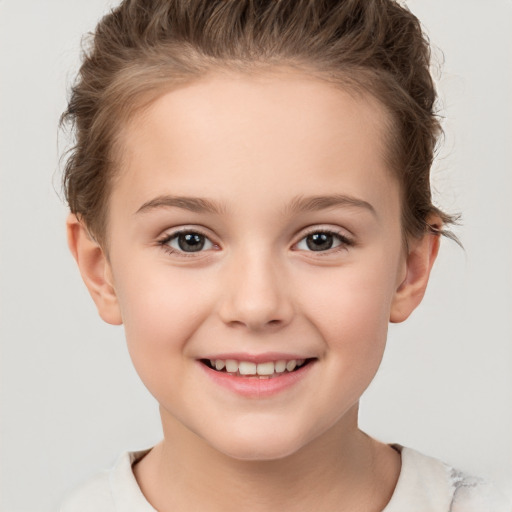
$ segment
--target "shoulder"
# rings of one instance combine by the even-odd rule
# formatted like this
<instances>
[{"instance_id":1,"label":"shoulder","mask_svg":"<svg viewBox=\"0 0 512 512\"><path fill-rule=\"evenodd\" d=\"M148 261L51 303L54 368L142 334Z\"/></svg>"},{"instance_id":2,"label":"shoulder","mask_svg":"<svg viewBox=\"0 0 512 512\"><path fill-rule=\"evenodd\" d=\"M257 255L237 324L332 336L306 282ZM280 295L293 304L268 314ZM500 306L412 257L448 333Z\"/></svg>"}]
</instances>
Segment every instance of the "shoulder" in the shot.
<instances>
[{"instance_id":1,"label":"shoulder","mask_svg":"<svg viewBox=\"0 0 512 512\"><path fill-rule=\"evenodd\" d=\"M434 458L425 455L412 449L394 445L393 447L401 452L402 462L402 468L394 494L384 512L404 512L410 510L426 510L434 512L511 512L510 506L491 484L487 483L481 479L470 476Z\"/></svg>"},{"instance_id":2,"label":"shoulder","mask_svg":"<svg viewBox=\"0 0 512 512\"><path fill-rule=\"evenodd\" d=\"M454 490L451 512L512 512L512 505L491 483L479 478L469 476L455 469L450 468L450 474L451 480Z\"/></svg>"},{"instance_id":3,"label":"shoulder","mask_svg":"<svg viewBox=\"0 0 512 512\"><path fill-rule=\"evenodd\" d=\"M121 510L128 512L134 511L141 512L154 512L154 510L145 499L133 475L132 466L136 461L141 459L149 450L137 452L127 452L121 455L112 469L103 471L81 485L69 494L60 507L59 512L114 512Z\"/></svg>"}]
</instances>

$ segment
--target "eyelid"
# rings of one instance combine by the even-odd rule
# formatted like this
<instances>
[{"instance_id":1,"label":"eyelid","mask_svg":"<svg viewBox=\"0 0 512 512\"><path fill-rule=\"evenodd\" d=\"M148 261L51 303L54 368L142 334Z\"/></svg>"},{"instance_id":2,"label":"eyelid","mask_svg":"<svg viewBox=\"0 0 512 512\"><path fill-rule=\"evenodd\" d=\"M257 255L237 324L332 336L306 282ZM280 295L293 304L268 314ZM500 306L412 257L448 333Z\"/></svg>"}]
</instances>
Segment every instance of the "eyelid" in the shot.
<instances>
[{"instance_id":1,"label":"eyelid","mask_svg":"<svg viewBox=\"0 0 512 512\"><path fill-rule=\"evenodd\" d=\"M203 250L190 252L183 251L172 247L168 244L171 241L181 234L197 234L202 236L209 241L214 249L218 249L219 245L212 240L212 236L206 233L206 230L196 226L181 226L181 227L169 230L165 232L159 237L157 238L156 243L164 250L168 253L171 254L186 258L193 257L198 258L206 255L204 254L211 250L211 248Z\"/></svg>"},{"instance_id":2,"label":"eyelid","mask_svg":"<svg viewBox=\"0 0 512 512\"><path fill-rule=\"evenodd\" d=\"M295 247L306 238L311 235L319 233L328 234L338 238L341 243L337 246L324 251L320 251L304 250L304 252L309 252L320 256L334 253L341 250L344 250L355 245L354 239L350 236L346 234L346 231L340 228L336 228L319 225L315 225L308 228L301 232L297 241L292 245Z\"/></svg>"}]
</instances>

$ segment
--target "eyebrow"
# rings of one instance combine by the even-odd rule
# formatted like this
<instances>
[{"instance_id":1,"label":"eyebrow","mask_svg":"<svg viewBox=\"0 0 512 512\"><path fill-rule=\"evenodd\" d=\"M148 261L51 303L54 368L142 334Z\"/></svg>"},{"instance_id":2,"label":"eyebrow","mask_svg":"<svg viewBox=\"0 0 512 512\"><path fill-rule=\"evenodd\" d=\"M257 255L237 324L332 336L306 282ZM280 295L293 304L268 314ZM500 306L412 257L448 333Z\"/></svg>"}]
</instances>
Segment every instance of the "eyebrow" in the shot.
<instances>
[{"instance_id":1,"label":"eyebrow","mask_svg":"<svg viewBox=\"0 0 512 512\"><path fill-rule=\"evenodd\" d=\"M369 211L373 216L378 217L375 208L368 202L352 196L340 194L334 194L332 195L307 197L301 196L294 198L288 206L287 211L291 213L318 211L335 207L354 207L363 209Z\"/></svg>"},{"instance_id":2,"label":"eyebrow","mask_svg":"<svg viewBox=\"0 0 512 512\"><path fill-rule=\"evenodd\" d=\"M292 214L307 212L318 211L335 207L354 207L364 209L377 216L375 209L370 203L361 199L346 195L338 194L333 195L304 197L300 196L294 198L285 209L285 213ZM173 207L183 209L197 213L210 213L219 215L225 212L226 208L220 203L204 198L166 195L162 195L144 203L136 212L136 214L147 212L158 208Z\"/></svg>"},{"instance_id":3,"label":"eyebrow","mask_svg":"<svg viewBox=\"0 0 512 512\"><path fill-rule=\"evenodd\" d=\"M163 196L159 196L143 204L136 212L136 214L150 211L158 208L167 207L174 207L183 209L198 213L208 213L219 214L225 211L225 208L220 204L208 199L192 197L164 195Z\"/></svg>"}]
</instances>

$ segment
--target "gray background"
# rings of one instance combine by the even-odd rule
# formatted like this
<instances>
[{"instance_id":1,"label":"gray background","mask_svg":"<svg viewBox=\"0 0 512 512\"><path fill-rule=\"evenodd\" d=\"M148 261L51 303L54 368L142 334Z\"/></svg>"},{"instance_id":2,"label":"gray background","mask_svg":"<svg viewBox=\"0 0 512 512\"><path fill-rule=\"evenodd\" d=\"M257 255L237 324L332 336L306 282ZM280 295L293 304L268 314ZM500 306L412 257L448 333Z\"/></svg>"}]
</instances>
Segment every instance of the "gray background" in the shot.
<instances>
[{"instance_id":1,"label":"gray background","mask_svg":"<svg viewBox=\"0 0 512 512\"><path fill-rule=\"evenodd\" d=\"M68 489L103 467L109 467L122 450L143 448L159 440L160 430L156 404L135 375L124 345L122 329L102 324L66 248L64 228L66 209L54 190L59 188L58 154L67 141L57 137L57 120L65 105L66 91L77 68L81 34L89 30L112 3L105 0L0 0L0 66L1 266L1 511L50 511ZM382 368L362 401L361 426L381 440L409 445L472 472L493 478L512 496L512 160L511 99L512 2L508 0L414 0L408 5L423 21L433 42L444 51L445 65L439 84L447 137L434 171L436 198L446 210L464 212L464 225L456 230L465 245L465 251L445 240L424 302L407 323L391 327L389 345Z\"/></svg>"}]
</instances>

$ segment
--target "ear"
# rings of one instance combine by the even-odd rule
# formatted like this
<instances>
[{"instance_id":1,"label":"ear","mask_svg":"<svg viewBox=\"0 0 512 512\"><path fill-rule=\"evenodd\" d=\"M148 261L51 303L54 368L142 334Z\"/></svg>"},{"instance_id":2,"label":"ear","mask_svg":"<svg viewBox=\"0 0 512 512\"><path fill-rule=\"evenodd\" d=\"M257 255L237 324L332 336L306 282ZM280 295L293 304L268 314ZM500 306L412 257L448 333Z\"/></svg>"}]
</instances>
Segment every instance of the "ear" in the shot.
<instances>
[{"instance_id":1,"label":"ear","mask_svg":"<svg viewBox=\"0 0 512 512\"><path fill-rule=\"evenodd\" d=\"M122 325L122 320L119 306L113 283L111 269L108 259L99 244L92 238L84 224L73 214L69 214L66 225L68 244L70 250L78 265L83 280L97 307L100 317L106 322L113 325Z\"/></svg>"},{"instance_id":2,"label":"ear","mask_svg":"<svg viewBox=\"0 0 512 512\"><path fill-rule=\"evenodd\" d=\"M407 319L414 310L420 303L425 293L429 278L430 272L438 253L440 242L440 235L439 233L441 222L433 222L428 224L433 228L433 232L427 233L420 238L410 240L405 262L405 277L396 290L391 307L390 318L390 322L397 323L402 322Z\"/></svg>"}]
</instances>

